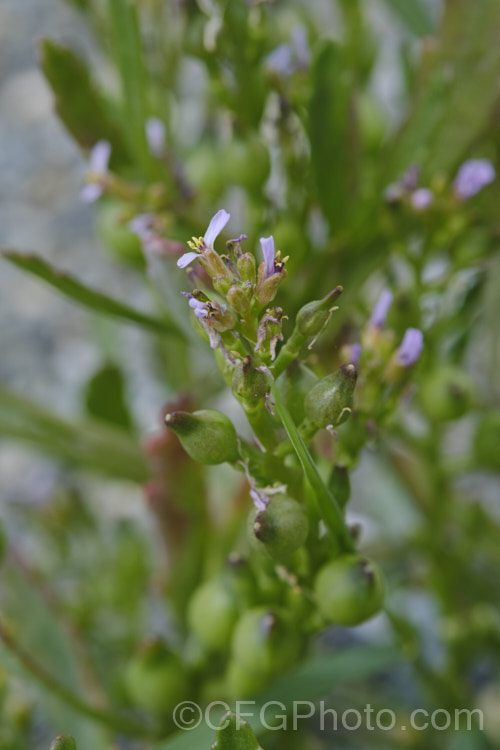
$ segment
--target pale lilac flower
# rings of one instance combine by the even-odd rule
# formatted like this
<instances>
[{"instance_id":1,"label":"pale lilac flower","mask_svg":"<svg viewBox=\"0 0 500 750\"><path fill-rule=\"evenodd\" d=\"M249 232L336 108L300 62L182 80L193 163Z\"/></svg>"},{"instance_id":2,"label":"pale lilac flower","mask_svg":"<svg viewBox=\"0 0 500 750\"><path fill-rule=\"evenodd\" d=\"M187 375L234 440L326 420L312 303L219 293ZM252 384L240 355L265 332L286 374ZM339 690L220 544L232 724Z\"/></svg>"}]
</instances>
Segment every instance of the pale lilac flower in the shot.
<instances>
[{"instance_id":1,"label":"pale lilac flower","mask_svg":"<svg viewBox=\"0 0 500 750\"><path fill-rule=\"evenodd\" d=\"M350 348L350 363L357 365L360 359L362 348L361 343L353 343Z\"/></svg>"},{"instance_id":2,"label":"pale lilac flower","mask_svg":"<svg viewBox=\"0 0 500 750\"><path fill-rule=\"evenodd\" d=\"M207 304L193 297L189 298L189 305L193 311L195 316L199 319L203 319L208 317L209 311Z\"/></svg>"},{"instance_id":3,"label":"pale lilac flower","mask_svg":"<svg viewBox=\"0 0 500 750\"><path fill-rule=\"evenodd\" d=\"M275 251L274 240L272 236L266 238L261 238L260 241L265 265L265 269L264 276L266 278L274 274L275 270Z\"/></svg>"},{"instance_id":4,"label":"pale lilac flower","mask_svg":"<svg viewBox=\"0 0 500 750\"><path fill-rule=\"evenodd\" d=\"M413 328L408 328L405 333L401 344L397 352L397 361L405 367L411 366L418 360L423 348L423 333L419 329Z\"/></svg>"},{"instance_id":5,"label":"pale lilac flower","mask_svg":"<svg viewBox=\"0 0 500 750\"><path fill-rule=\"evenodd\" d=\"M307 32L304 26L300 25L296 25L292 31L290 43L281 44L268 55L265 61L265 66L270 72L280 76L287 77L298 71L303 71L307 69L310 63L310 52L308 43Z\"/></svg>"},{"instance_id":6,"label":"pale lilac flower","mask_svg":"<svg viewBox=\"0 0 500 750\"><path fill-rule=\"evenodd\" d=\"M384 199L388 202L392 203L401 200L405 194L415 190L417 187L420 175L420 167L416 164L411 164L403 175L400 176L395 183L388 185L384 191Z\"/></svg>"},{"instance_id":7,"label":"pale lilac flower","mask_svg":"<svg viewBox=\"0 0 500 750\"><path fill-rule=\"evenodd\" d=\"M267 495L255 488L251 488L249 493L254 503L254 505L257 511L260 512L264 511L269 503L269 499L270 499Z\"/></svg>"},{"instance_id":8,"label":"pale lilac flower","mask_svg":"<svg viewBox=\"0 0 500 750\"><path fill-rule=\"evenodd\" d=\"M213 217L202 240L196 244L196 249L182 255L177 262L178 268L184 268L199 257L208 248L213 249L215 240L220 233L224 229L230 218L230 214L222 208ZM194 247L194 243L190 243L190 247Z\"/></svg>"},{"instance_id":9,"label":"pale lilac flower","mask_svg":"<svg viewBox=\"0 0 500 750\"><path fill-rule=\"evenodd\" d=\"M410 200L412 205L415 210L420 211L424 211L432 204L434 196L431 190L426 188L419 188L412 193Z\"/></svg>"},{"instance_id":10,"label":"pale lilac flower","mask_svg":"<svg viewBox=\"0 0 500 750\"><path fill-rule=\"evenodd\" d=\"M104 192L104 180L108 172L108 166L111 153L111 144L105 140L101 140L96 143L90 152L88 169L87 174L87 183L80 192L80 199L84 202L91 203L97 200Z\"/></svg>"},{"instance_id":11,"label":"pale lilac flower","mask_svg":"<svg viewBox=\"0 0 500 750\"><path fill-rule=\"evenodd\" d=\"M141 241L145 243L149 240L156 236L153 230L154 214L139 214L130 221L128 226L129 226L130 231L137 235Z\"/></svg>"},{"instance_id":12,"label":"pale lilac flower","mask_svg":"<svg viewBox=\"0 0 500 750\"><path fill-rule=\"evenodd\" d=\"M465 200L471 198L494 180L496 176L495 170L491 162L487 159L471 159L464 162L458 171L453 185L456 195L460 198Z\"/></svg>"},{"instance_id":13,"label":"pale lilac flower","mask_svg":"<svg viewBox=\"0 0 500 750\"><path fill-rule=\"evenodd\" d=\"M149 117L145 125L146 137L149 149L152 155L158 158L164 157L165 149L165 125L158 117Z\"/></svg>"},{"instance_id":14,"label":"pale lilac flower","mask_svg":"<svg viewBox=\"0 0 500 750\"><path fill-rule=\"evenodd\" d=\"M385 323L386 317L393 300L393 295L389 289L384 289L380 295L378 300L372 312L370 323L377 328L382 328Z\"/></svg>"}]
</instances>

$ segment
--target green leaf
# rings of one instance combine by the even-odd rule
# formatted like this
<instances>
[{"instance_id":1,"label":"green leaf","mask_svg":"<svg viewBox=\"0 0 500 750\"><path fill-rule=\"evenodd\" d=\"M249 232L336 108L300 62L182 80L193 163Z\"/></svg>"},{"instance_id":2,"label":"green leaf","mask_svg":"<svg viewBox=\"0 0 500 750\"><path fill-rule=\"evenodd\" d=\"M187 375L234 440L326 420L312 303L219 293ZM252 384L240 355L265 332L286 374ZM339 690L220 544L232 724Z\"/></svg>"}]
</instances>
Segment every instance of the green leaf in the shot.
<instances>
[{"instance_id":1,"label":"green leaf","mask_svg":"<svg viewBox=\"0 0 500 750\"><path fill-rule=\"evenodd\" d=\"M260 744L248 723L233 712L228 712L223 717L216 731L216 740L212 746L212 750L260 750Z\"/></svg>"},{"instance_id":2,"label":"green leaf","mask_svg":"<svg viewBox=\"0 0 500 750\"><path fill-rule=\"evenodd\" d=\"M149 170L151 163L145 132L145 123L147 116L147 108L146 93L148 89L144 60L144 52L141 41L137 10L134 3L130 0L108 0L112 47L121 79L122 91L122 98L126 120L130 147L137 159L144 169Z\"/></svg>"},{"instance_id":3,"label":"green leaf","mask_svg":"<svg viewBox=\"0 0 500 750\"><path fill-rule=\"evenodd\" d=\"M420 0L383 0L385 4L391 11L404 25L410 32L419 37L427 36L433 33L434 29L434 25L433 20L425 4Z\"/></svg>"},{"instance_id":4,"label":"green leaf","mask_svg":"<svg viewBox=\"0 0 500 750\"><path fill-rule=\"evenodd\" d=\"M54 455L76 466L117 478L141 482L145 482L150 474L140 446L121 431L102 424L89 422L78 424L69 422L0 385L0 435L21 440L30 443L40 451Z\"/></svg>"},{"instance_id":5,"label":"green leaf","mask_svg":"<svg viewBox=\"0 0 500 750\"><path fill-rule=\"evenodd\" d=\"M72 300L95 312L118 318L159 334L163 334L181 339L182 335L172 322L165 320L158 319L136 310L119 301L86 286L69 274L53 267L45 260L34 254L23 254L16 251L3 250L2 254L4 258L20 268L42 279Z\"/></svg>"},{"instance_id":6,"label":"green leaf","mask_svg":"<svg viewBox=\"0 0 500 750\"><path fill-rule=\"evenodd\" d=\"M112 145L112 160L116 164L128 161L127 150L117 123L113 121L108 103L95 84L85 63L70 49L48 39L43 39L40 44L40 66L55 95L55 107L58 115L70 133L83 148L90 148L98 141L102 139L108 140Z\"/></svg>"},{"instance_id":7,"label":"green leaf","mask_svg":"<svg viewBox=\"0 0 500 750\"><path fill-rule=\"evenodd\" d=\"M352 537L345 523L343 515L339 505L330 491L324 483L310 454L292 418L275 387L272 388L273 396L278 414L280 418L302 466L305 475L312 489L317 505L317 510L343 551L354 551L355 547Z\"/></svg>"},{"instance_id":8,"label":"green leaf","mask_svg":"<svg viewBox=\"0 0 500 750\"><path fill-rule=\"evenodd\" d=\"M470 147L482 134L489 120L498 97L498 79L500 75L500 48L497 37L500 26L500 4L495 0L485 0L481 3L472 3L467 0L454 0L447 3L443 26L435 45L423 56L415 100L411 113L396 142L391 144L388 154L389 173L385 175L385 185L406 170L409 164L416 162L423 167L423 181L440 173L449 176L461 160L465 158Z\"/></svg>"},{"instance_id":9,"label":"green leaf","mask_svg":"<svg viewBox=\"0 0 500 750\"><path fill-rule=\"evenodd\" d=\"M353 114L352 101L354 86L351 73L345 62L342 49L333 42L328 42L323 45L316 59L312 72L313 90L309 108L309 131L311 147L311 166L318 199L326 219L336 230L345 225L353 205L353 198L356 191L356 160L357 152L352 119Z\"/></svg>"},{"instance_id":10,"label":"green leaf","mask_svg":"<svg viewBox=\"0 0 500 750\"><path fill-rule=\"evenodd\" d=\"M85 404L87 412L92 417L122 428L128 431L132 430L133 422L125 397L125 383L123 374L119 367L112 363L107 363L97 370L88 382L85 391Z\"/></svg>"}]
</instances>

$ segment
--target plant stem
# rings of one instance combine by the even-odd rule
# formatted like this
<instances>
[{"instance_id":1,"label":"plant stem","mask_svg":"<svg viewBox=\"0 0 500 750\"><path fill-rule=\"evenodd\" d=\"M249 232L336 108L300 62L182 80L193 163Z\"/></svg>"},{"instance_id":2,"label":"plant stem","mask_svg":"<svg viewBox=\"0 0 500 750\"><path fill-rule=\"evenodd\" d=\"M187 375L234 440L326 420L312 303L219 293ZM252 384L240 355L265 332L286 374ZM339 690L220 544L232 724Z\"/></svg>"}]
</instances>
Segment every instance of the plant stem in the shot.
<instances>
[{"instance_id":1,"label":"plant stem","mask_svg":"<svg viewBox=\"0 0 500 750\"><path fill-rule=\"evenodd\" d=\"M329 530L343 552L350 553L356 552L354 541L344 519L342 511L334 496L325 485L311 456L290 414L283 403L274 385L272 391L278 413L301 464L306 478L310 485L314 495L320 517L323 519Z\"/></svg>"},{"instance_id":2,"label":"plant stem","mask_svg":"<svg viewBox=\"0 0 500 750\"><path fill-rule=\"evenodd\" d=\"M0 620L0 641L14 654L25 669L42 685L67 704L82 714L121 733L136 737L149 738L159 738L159 733L155 728L149 727L123 716L100 709L87 703L70 689L56 678L26 650L18 641L6 623Z\"/></svg>"}]
</instances>

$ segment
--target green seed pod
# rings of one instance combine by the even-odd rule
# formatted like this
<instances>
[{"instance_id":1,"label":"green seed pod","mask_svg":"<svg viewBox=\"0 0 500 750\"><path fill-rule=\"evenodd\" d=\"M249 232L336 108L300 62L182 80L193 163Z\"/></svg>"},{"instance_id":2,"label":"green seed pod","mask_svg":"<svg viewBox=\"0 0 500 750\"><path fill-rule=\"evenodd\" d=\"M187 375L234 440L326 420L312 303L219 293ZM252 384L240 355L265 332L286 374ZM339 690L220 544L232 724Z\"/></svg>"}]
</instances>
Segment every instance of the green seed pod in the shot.
<instances>
[{"instance_id":1,"label":"green seed pod","mask_svg":"<svg viewBox=\"0 0 500 750\"><path fill-rule=\"evenodd\" d=\"M76 740L70 735L58 735L52 742L50 746L49 750L77 750Z\"/></svg>"},{"instance_id":2,"label":"green seed pod","mask_svg":"<svg viewBox=\"0 0 500 750\"><path fill-rule=\"evenodd\" d=\"M260 674L264 676L270 676L278 673L295 661L300 653L301 643L300 636L295 625L291 620L288 615L280 610L271 610L264 607L257 607L246 611L236 625L232 641L232 658L243 670L247 670L249 674Z\"/></svg>"},{"instance_id":3,"label":"green seed pod","mask_svg":"<svg viewBox=\"0 0 500 750\"><path fill-rule=\"evenodd\" d=\"M304 401L305 397L318 381L318 377L308 368L296 358L287 368L283 374L277 381L276 386L281 397L284 401L295 423L300 424L303 420L305 416Z\"/></svg>"},{"instance_id":4,"label":"green seed pod","mask_svg":"<svg viewBox=\"0 0 500 750\"><path fill-rule=\"evenodd\" d=\"M324 428L331 425L335 427L348 419L352 407L354 390L357 378L357 372L354 364L344 364L334 373L325 377L316 384L307 395L304 404L305 408L306 420L317 429Z\"/></svg>"},{"instance_id":5,"label":"green seed pod","mask_svg":"<svg viewBox=\"0 0 500 750\"><path fill-rule=\"evenodd\" d=\"M179 656L171 652L160 639L154 639L143 645L139 653L133 657L126 668L125 677L125 683L129 696L136 705L159 718L168 718L173 708L188 695L189 687L185 668Z\"/></svg>"},{"instance_id":6,"label":"green seed pod","mask_svg":"<svg viewBox=\"0 0 500 750\"><path fill-rule=\"evenodd\" d=\"M223 717L216 731L216 739L210 750L261 750L259 743L249 724L230 710Z\"/></svg>"},{"instance_id":7,"label":"green seed pod","mask_svg":"<svg viewBox=\"0 0 500 750\"><path fill-rule=\"evenodd\" d=\"M233 372L232 387L235 394L242 399L253 402L264 397L270 389L270 382L267 374L254 366L251 356L246 356L242 360L238 360Z\"/></svg>"},{"instance_id":8,"label":"green seed pod","mask_svg":"<svg viewBox=\"0 0 500 750\"><path fill-rule=\"evenodd\" d=\"M482 415L476 430L474 441L474 455L478 466L495 471L500 471L500 412L496 411Z\"/></svg>"},{"instance_id":9,"label":"green seed pod","mask_svg":"<svg viewBox=\"0 0 500 750\"><path fill-rule=\"evenodd\" d=\"M293 554L297 550L305 543L308 533L308 519L304 508L295 500L284 495L278 495L271 498L265 510L260 511L252 510L249 519L249 531L267 551L276 562L287 562Z\"/></svg>"},{"instance_id":10,"label":"green seed pod","mask_svg":"<svg viewBox=\"0 0 500 750\"><path fill-rule=\"evenodd\" d=\"M420 395L421 402L428 415L433 419L440 421L452 420L461 417L470 409L474 402L475 386L469 375L461 369L453 366L444 366L435 371L422 385Z\"/></svg>"},{"instance_id":11,"label":"green seed pod","mask_svg":"<svg viewBox=\"0 0 500 750\"><path fill-rule=\"evenodd\" d=\"M227 578L219 576L203 583L194 593L190 601L188 609L188 624L190 629L204 647L210 651L222 651L226 648L238 618L240 609L240 603L235 593L228 584Z\"/></svg>"},{"instance_id":12,"label":"green seed pod","mask_svg":"<svg viewBox=\"0 0 500 750\"><path fill-rule=\"evenodd\" d=\"M383 576L379 568L373 563L357 555L352 554L341 557L330 562L319 571L315 583L315 591L320 611L327 620L333 623L344 626L352 626L357 625L367 620L380 610L384 603L385 586Z\"/></svg>"},{"instance_id":13,"label":"green seed pod","mask_svg":"<svg viewBox=\"0 0 500 750\"><path fill-rule=\"evenodd\" d=\"M213 410L202 410L191 413L182 411L177 411L167 414L165 418L165 424L175 432L179 438L183 447L192 459L200 463L210 465L237 461L239 456L236 430L228 417L219 411Z\"/></svg>"},{"instance_id":14,"label":"green seed pod","mask_svg":"<svg viewBox=\"0 0 500 750\"><path fill-rule=\"evenodd\" d=\"M296 319L296 326L301 335L305 337L310 337L317 336L323 329L327 323L331 315L334 306L334 302L343 291L343 286L338 286L321 300L312 301L304 306L298 311Z\"/></svg>"},{"instance_id":15,"label":"green seed pod","mask_svg":"<svg viewBox=\"0 0 500 750\"><path fill-rule=\"evenodd\" d=\"M239 257L237 261L237 268L240 274L242 281L249 283L254 284L256 279L256 261L254 255L251 253L245 253Z\"/></svg>"},{"instance_id":16,"label":"green seed pod","mask_svg":"<svg viewBox=\"0 0 500 750\"><path fill-rule=\"evenodd\" d=\"M231 660L228 666L225 678L225 688L229 696L238 699L248 698L256 695L264 689L268 680L268 676L262 672L254 672L240 665L237 661ZM220 694L216 697L220 698Z\"/></svg>"}]
</instances>

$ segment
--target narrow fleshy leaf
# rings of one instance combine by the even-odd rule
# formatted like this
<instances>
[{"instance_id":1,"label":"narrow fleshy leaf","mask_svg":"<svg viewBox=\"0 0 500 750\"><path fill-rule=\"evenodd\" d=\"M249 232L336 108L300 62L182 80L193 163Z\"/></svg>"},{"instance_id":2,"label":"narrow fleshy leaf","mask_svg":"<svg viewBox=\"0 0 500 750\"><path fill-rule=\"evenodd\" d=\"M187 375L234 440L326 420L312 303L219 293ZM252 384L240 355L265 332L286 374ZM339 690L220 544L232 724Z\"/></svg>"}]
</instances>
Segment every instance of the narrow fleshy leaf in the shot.
<instances>
[{"instance_id":1,"label":"narrow fleshy leaf","mask_svg":"<svg viewBox=\"0 0 500 750\"><path fill-rule=\"evenodd\" d=\"M343 515L338 503L321 478L311 455L300 434L277 389L273 387L273 395L276 405L276 409L301 464L305 475L313 491L320 515L343 551L354 551L354 542L344 520Z\"/></svg>"},{"instance_id":2,"label":"narrow fleshy leaf","mask_svg":"<svg viewBox=\"0 0 500 750\"><path fill-rule=\"evenodd\" d=\"M72 300L95 312L118 318L157 333L181 338L181 334L173 324L168 321L158 319L136 310L121 302L86 286L69 274L55 268L42 258L34 254L23 254L16 251L4 250L2 254L4 258L20 268L29 272L42 279Z\"/></svg>"},{"instance_id":3,"label":"narrow fleshy leaf","mask_svg":"<svg viewBox=\"0 0 500 750\"><path fill-rule=\"evenodd\" d=\"M40 44L40 66L55 95L55 107L60 119L71 134L83 148L89 149L102 139L112 143L114 164L120 164L128 161L127 150L120 130L113 118L108 103L94 82L86 65L72 50L49 39L43 39Z\"/></svg>"}]
</instances>

